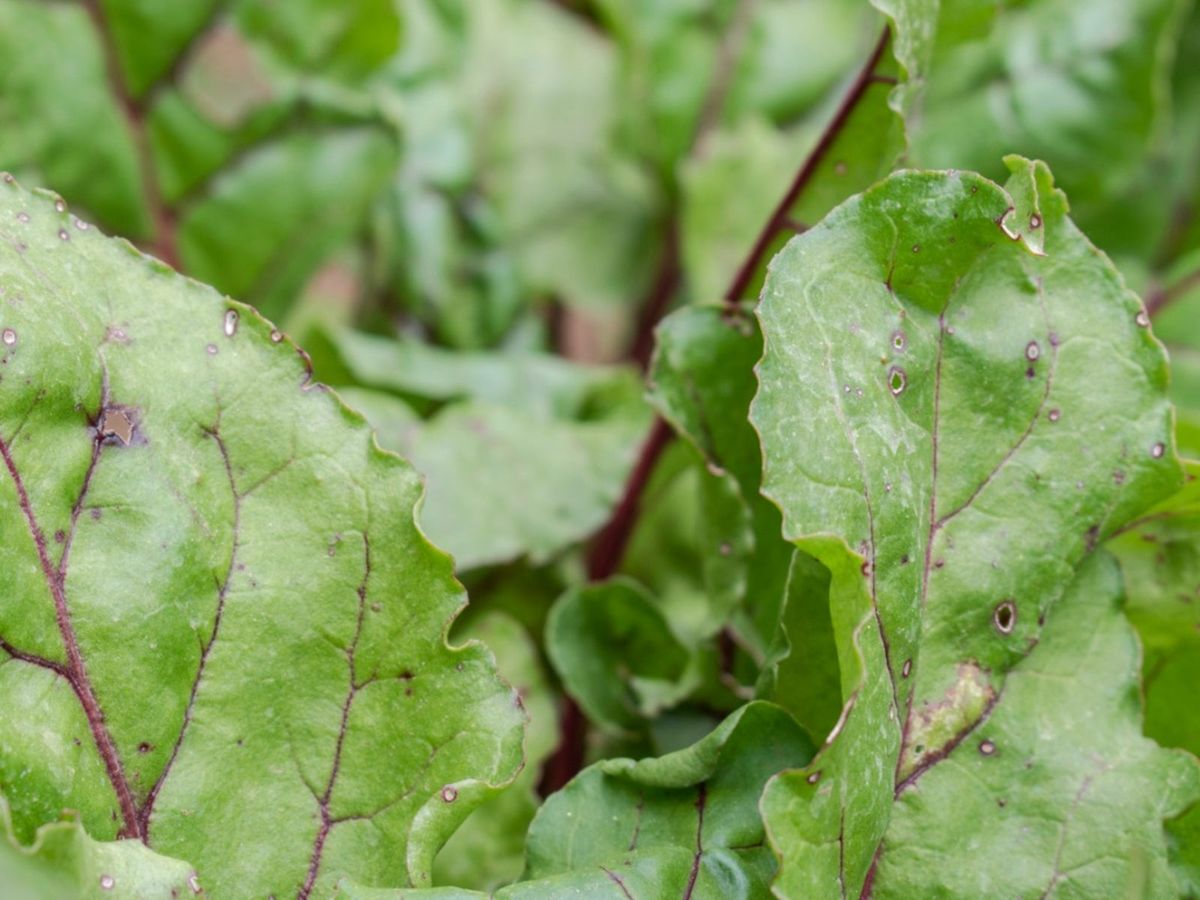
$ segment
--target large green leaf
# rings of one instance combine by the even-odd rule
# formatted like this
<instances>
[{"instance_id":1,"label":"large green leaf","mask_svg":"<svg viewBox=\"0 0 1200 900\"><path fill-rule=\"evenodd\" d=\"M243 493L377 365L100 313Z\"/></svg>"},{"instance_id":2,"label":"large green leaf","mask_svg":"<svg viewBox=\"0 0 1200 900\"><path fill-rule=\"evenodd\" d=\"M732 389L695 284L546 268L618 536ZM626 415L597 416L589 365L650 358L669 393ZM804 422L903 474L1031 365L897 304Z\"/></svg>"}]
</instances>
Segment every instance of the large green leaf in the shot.
<instances>
[{"instance_id":1,"label":"large green leaf","mask_svg":"<svg viewBox=\"0 0 1200 900\"><path fill-rule=\"evenodd\" d=\"M399 885L428 883L433 854L459 821L519 766L522 716L483 645L449 648L444 632L464 600L447 556L428 544L413 522L420 481L407 463L378 449L362 419L313 383L301 356L259 315L87 228L51 196L25 193L8 176L0 186L0 327L4 370L0 388L2 646L9 659L0 669L0 707L13 712L0 723L0 773L21 839L69 807L96 839L138 835L157 851L191 861L214 894L325 894L340 875Z\"/></svg>"},{"instance_id":2,"label":"large green leaf","mask_svg":"<svg viewBox=\"0 0 1200 900\"><path fill-rule=\"evenodd\" d=\"M697 900L747 900L770 897L769 883L776 865L765 842L757 804L763 783L780 767L804 762L813 749L802 729L779 707L756 701L737 710L697 744L658 758L605 760L586 769L545 803L529 829L526 880L494 893L497 900L554 900L571 896L587 900L621 900L680 896ZM468 893L402 892L347 888L341 896L366 900L438 900L464 900L482 895Z\"/></svg>"},{"instance_id":3,"label":"large green leaf","mask_svg":"<svg viewBox=\"0 0 1200 900\"><path fill-rule=\"evenodd\" d=\"M1172 898L1179 895L1168 865L1162 820L1178 813L1200 798L1200 767L1188 753L1164 750L1142 736L1137 691L1139 646L1120 610L1120 576L1111 558L1097 557L1084 564L1076 581L1050 612L1038 646L1012 669L984 724L948 750L942 762L901 786L897 805L876 861L871 894L875 898L1019 896Z\"/></svg>"},{"instance_id":4,"label":"large green leaf","mask_svg":"<svg viewBox=\"0 0 1200 900\"><path fill-rule=\"evenodd\" d=\"M1166 360L1139 300L1066 217L1066 204L1043 165L1012 159L1007 191L975 174L901 172L835 210L820 226L795 239L772 264L759 312L766 345L751 417L763 440L765 492L783 511L784 534L831 571L831 618L842 671L843 713L811 767L774 781L766 796L768 819L784 861L779 890L788 896L860 891L891 817L898 786L933 767L984 720L1004 689L1006 673L1037 644L1045 615L1072 579L1075 566L1104 538L1179 484L1166 388Z\"/></svg>"}]
</instances>

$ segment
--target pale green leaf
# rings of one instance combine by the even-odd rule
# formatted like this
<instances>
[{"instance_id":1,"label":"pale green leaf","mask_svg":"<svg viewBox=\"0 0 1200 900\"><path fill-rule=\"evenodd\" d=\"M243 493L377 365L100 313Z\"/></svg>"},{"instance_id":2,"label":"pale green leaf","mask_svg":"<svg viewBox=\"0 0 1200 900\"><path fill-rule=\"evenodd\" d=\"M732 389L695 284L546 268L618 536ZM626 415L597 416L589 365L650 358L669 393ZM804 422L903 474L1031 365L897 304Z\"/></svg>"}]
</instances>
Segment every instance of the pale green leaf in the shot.
<instances>
[{"instance_id":1,"label":"pale green leaf","mask_svg":"<svg viewBox=\"0 0 1200 900\"><path fill-rule=\"evenodd\" d=\"M1162 820L1180 812L1200 798L1200 766L1190 754L1164 750L1142 736L1137 702L1138 644L1120 609L1120 578L1111 558L1097 557L1086 563L1066 595L1052 609L1038 645L1010 671L989 715L973 732L947 749L945 759L899 788L897 805L875 863L871 897L880 900L935 896L1116 897L1173 898L1180 895L1168 866Z\"/></svg>"},{"instance_id":2,"label":"pale green leaf","mask_svg":"<svg viewBox=\"0 0 1200 900\"><path fill-rule=\"evenodd\" d=\"M70 807L95 839L139 835L155 851L192 862L213 894L325 895L342 875L383 884L428 884L434 853L456 825L519 766L522 716L483 645L447 646L444 633L464 599L447 556L428 543L413 524L420 483L409 464L378 449L362 419L312 382L301 355L257 314L76 221L49 196L25 193L8 176L0 186L0 334L5 374L0 386L1 634L7 660L0 668L0 708L22 711L0 724L0 771L21 840Z\"/></svg>"},{"instance_id":3,"label":"pale green leaf","mask_svg":"<svg viewBox=\"0 0 1200 900\"><path fill-rule=\"evenodd\" d=\"M978 726L1004 690L1005 674L1037 644L1045 615L1071 581L1075 567L1100 541L1179 484L1166 395L1166 361L1139 300L1066 217L1066 205L1044 166L1010 159L1020 200L975 174L901 172L839 207L821 225L793 241L773 263L759 311L766 344L751 418L763 439L765 492L783 510L784 534L829 569L831 617L842 670L843 714L811 768L779 778L767 792L768 818L784 860L779 890L786 896L861 889L892 814L897 785L930 768ZM1033 254L1021 235L1044 229L1044 256Z\"/></svg>"}]
</instances>

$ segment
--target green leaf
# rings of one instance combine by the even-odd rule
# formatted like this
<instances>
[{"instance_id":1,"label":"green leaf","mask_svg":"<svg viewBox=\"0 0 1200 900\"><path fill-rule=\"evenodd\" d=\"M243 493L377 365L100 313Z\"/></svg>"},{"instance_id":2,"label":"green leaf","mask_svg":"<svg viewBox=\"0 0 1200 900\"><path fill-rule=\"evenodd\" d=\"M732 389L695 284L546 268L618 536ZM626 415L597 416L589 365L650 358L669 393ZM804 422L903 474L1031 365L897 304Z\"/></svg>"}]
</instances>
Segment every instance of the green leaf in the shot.
<instances>
[{"instance_id":1,"label":"green leaf","mask_svg":"<svg viewBox=\"0 0 1200 900\"><path fill-rule=\"evenodd\" d=\"M661 241L661 199L655 185L637 161L622 153L613 140L619 101L613 48L599 35L553 4L511 0L476 0L465 5L467 21L462 86L485 192L496 208L501 243L513 253L528 291L560 297L565 303L584 306L627 306L638 301L650 279Z\"/></svg>"},{"instance_id":2,"label":"green leaf","mask_svg":"<svg viewBox=\"0 0 1200 900\"><path fill-rule=\"evenodd\" d=\"M608 759L584 771L543 806L530 829L526 878L535 883L542 878L562 892L542 891L542 896L563 896L569 886L584 891L584 896L618 896L605 881L624 880L632 896L690 896L697 898L765 897L774 864L763 841L763 828L756 803L763 784L779 767L804 763L813 751L804 733L785 712L769 704L757 702L738 709L698 744L653 760ZM512 889L513 898L525 896L519 884Z\"/></svg>"},{"instance_id":3,"label":"green leaf","mask_svg":"<svg viewBox=\"0 0 1200 900\"><path fill-rule=\"evenodd\" d=\"M1170 38L1177 30L1183 5L1179 0L1145 0L1137 3L1109 0L1080 5L1069 0L1037 0L1014 7L998 7L994 20L970 39L948 42L939 34L931 65L923 111L913 137L912 159L923 166L971 168L994 176L1003 173L995 161L1011 150L1043 159L1054 167L1077 206L1116 192L1141 162L1162 125L1172 50Z\"/></svg>"},{"instance_id":4,"label":"green leaf","mask_svg":"<svg viewBox=\"0 0 1200 900\"><path fill-rule=\"evenodd\" d=\"M682 682L690 660L689 650L677 637L649 594L632 580L622 578L570 590L556 602L547 621L545 641L547 653L565 688L592 720L617 730L637 731L646 720L677 701L689 685Z\"/></svg>"},{"instance_id":5,"label":"green leaf","mask_svg":"<svg viewBox=\"0 0 1200 900\"><path fill-rule=\"evenodd\" d=\"M852 193L863 190L891 170L906 146L905 127L921 96L939 27L953 33L973 19L953 3L945 11L929 0L876 0L871 4L889 19L882 36L877 29L875 48L861 48L859 70L848 74L846 84L810 113L794 134L772 134L750 119L731 135L719 135L714 153L697 161L685 173L684 259L704 302L712 302L758 239L758 223L769 222L775 231L773 240L754 257L765 262L786 240L790 229L804 230ZM732 284L738 295L725 298L734 302L755 296L762 272L754 272ZM789 172L795 173L790 191L781 191Z\"/></svg>"},{"instance_id":6,"label":"green leaf","mask_svg":"<svg viewBox=\"0 0 1200 900\"><path fill-rule=\"evenodd\" d=\"M710 473L704 494L704 570L711 604L726 615L737 609L736 625L741 636L761 658L774 636L794 550L780 535L781 523L778 509L759 494L762 461L758 438L746 417L756 386L752 367L761 355L763 340L747 308L723 309L712 306L695 306L676 311L656 330L657 350L651 370L650 400L663 417L701 453Z\"/></svg>"},{"instance_id":7,"label":"green leaf","mask_svg":"<svg viewBox=\"0 0 1200 900\"><path fill-rule=\"evenodd\" d=\"M616 900L632 897L690 897L696 900L746 900L770 897L769 884L775 865L765 841L757 804L763 783L781 766L801 764L813 754L806 735L784 711L768 703L753 702L737 710L697 744L659 758L605 760L584 770L562 790L549 797L529 829L527 879L494 893L495 900L556 900L563 897ZM394 892L346 886L340 896L352 900L464 900L482 896L468 892Z\"/></svg>"},{"instance_id":8,"label":"green leaf","mask_svg":"<svg viewBox=\"0 0 1200 900\"><path fill-rule=\"evenodd\" d=\"M533 417L571 419L612 406L626 406L637 392L637 382L631 372L615 368L582 366L549 354L520 351L455 352L403 336L391 338L342 328L315 335L311 348L321 378L335 385L350 384L390 391L418 405L422 401L444 401L469 398L528 412Z\"/></svg>"},{"instance_id":9,"label":"green leaf","mask_svg":"<svg viewBox=\"0 0 1200 900\"><path fill-rule=\"evenodd\" d=\"M420 483L409 464L378 449L363 419L314 384L297 350L258 315L73 219L52 196L26 193L7 176L0 185L0 335L4 369L0 400L2 574L0 708L22 711L0 723L0 773L22 841L65 808L78 809L82 825L99 840L138 835L154 850L191 861L214 894L326 894L342 875L384 884L428 884L434 853L454 827L520 765L521 714L483 645L447 646L444 633L464 599L447 557L427 542L413 523Z\"/></svg>"},{"instance_id":10,"label":"green leaf","mask_svg":"<svg viewBox=\"0 0 1200 900\"><path fill-rule=\"evenodd\" d=\"M392 138L371 128L317 135L298 136L265 147L221 179L213 193L189 209L179 225L180 253L190 273L230 293L244 297L270 316L284 311L316 268L360 227L373 198L387 180L396 161Z\"/></svg>"},{"instance_id":11,"label":"green leaf","mask_svg":"<svg viewBox=\"0 0 1200 900\"><path fill-rule=\"evenodd\" d=\"M792 713L811 735L818 739L832 731L840 714L843 693L829 604L830 572L806 553L795 552L793 558L787 585L787 592L778 616L776 632L763 664L756 687L756 696L778 703Z\"/></svg>"},{"instance_id":12,"label":"green leaf","mask_svg":"<svg viewBox=\"0 0 1200 900\"><path fill-rule=\"evenodd\" d=\"M423 529L454 555L460 571L526 557L538 565L597 531L605 523L619 499L649 417L641 415L589 421L543 420L526 412L484 403L452 404L428 422L405 421L386 412L400 401L379 392L353 391L347 401L365 412L377 429L381 445L404 455L428 480L427 496L420 515Z\"/></svg>"},{"instance_id":13,"label":"green leaf","mask_svg":"<svg viewBox=\"0 0 1200 900\"><path fill-rule=\"evenodd\" d=\"M1038 646L1013 668L985 722L948 750L945 760L899 788L898 802L875 864L871 896L878 899L929 896L1050 896L1171 898L1179 894L1168 864L1162 822L1200 799L1200 765L1187 753L1164 750L1142 736L1136 699L1139 649L1134 633L1120 613L1120 576L1112 559L1099 556L1086 563L1066 595L1052 608Z\"/></svg>"},{"instance_id":14,"label":"green leaf","mask_svg":"<svg viewBox=\"0 0 1200 900\"><path fill-rule=\"evenodd\" d=\"M103 0L101 5L110 25L123 76L133 96L141 97L161 78L169 72L173 62L187 47L219 8L220 0L181 0L167 4L146 0Z\"/></svg>"},{"instance_id":15,"label":"green leaf","mask_svg":"<svg viewBox=\"0 0 1200 900\"><path fill-rule=\"evenodd\" d=\"M1193 701L1194 686L1200 673L1200 481L1200 463L1188 463L1188 482L1184 489L1127 526L1124 533L1110 544L1122 564L1128 598L1127 613L1138 631L1145 649L1143 668L1147 734L1164 745L1184 748L1200 754L1200 716Z\"/></svg>"},{"instance_id":16,"label":"green leaf","mask_svg":"<svg viewBox=\"0 0 1200 900\"><path fill-rule=\"evenodd\" d=\"M491 890L518 879L524 866L525 846L524 835L540 803L537 788L543 761L554 751L559 739L556 699L536 645L522 626L507 614L489 610L456 632L456 636L483 640L496 654L500 673L516 690L529 719L525 741L525 765L513 783L474 811L443 847L435 862L433 877L436 884Z\"/></svg>"},{"instance_id":17,"label":"green leaf","mask_svg":"<svg viewBox=\"0 0 1200 900\"><path fill-rule=\"evenodd\" d=\"M772 263L759 313L766 344L751 419L761 435L765 464L763 491L783 510L784 534L831 571L831 618L842 670L843 714L811 768L774 781L766 797L768 820L783 855L780 893L796 897L837 890L858 893L890 822L897 784L928 770L978 726L1004 690L1005 674L1037 644L1044 616L1071 581L1075 566L1102 540L1177 486L1181 474L1173 453L1165 355L1149 331L1143 305L1066 217L1066 204L1043 165L1010 159L1015 196L975 174L900 172L835 210L822 224L793 241ZM1045 255L1036 255L1023 235L1043 230Z\"/></svg>"},{"instance_id":18,"label":"green leaf","mask_svg":"<svg viewBox=\"0 0 1200 900\"><path fill-rule=\"evenodd\" d=\"M10 812L6 800L0 795L0 881L6 898L13 900L44 900L51 897L104 898L163 898L187 897L202 894L202 885L190 864L156 854L139 841L98 842L92 839L75 818L43 825L36 832L30 845L22 845L13 834Z\"/></svg>"},{"instance_id":19,"label":"green leaf","mask_svg":"<svg viewBox=\"0 0 1200 900\"><path fill-rule=\"evenodd\" d=\"M83 4L44 3L37 0L3 0L0 4L0 57L6 61L0 72L0 169L8 169L66 194L104 224L132 237L144 237L150 228L134 144L114 98L109 94L103 53Z\"/></svg>"}]
</instances>

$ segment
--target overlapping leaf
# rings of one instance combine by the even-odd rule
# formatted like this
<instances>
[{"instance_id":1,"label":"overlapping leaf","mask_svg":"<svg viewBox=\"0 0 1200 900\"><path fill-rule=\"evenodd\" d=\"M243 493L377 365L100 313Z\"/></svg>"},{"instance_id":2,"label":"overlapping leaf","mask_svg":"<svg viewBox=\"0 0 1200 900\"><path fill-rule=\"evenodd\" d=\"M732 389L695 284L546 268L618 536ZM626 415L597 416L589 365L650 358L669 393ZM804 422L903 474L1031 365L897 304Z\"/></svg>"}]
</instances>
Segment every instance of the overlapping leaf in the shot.
<instances>
[{"instance_id":1,"label":"overlapping leaf","mask_svg":"<svg viewBox=\"0 0 1200 900\"><path fill-rule=\"evenodd\" d=\"M300 356L265 319L88 228L52 196L28 194L7 178L0 186L0 409L2 578L0 694L10 715L0 726L0 771L20 840L71 807L96 840L135 835L159 852L190 861L213 893L325 894L342 875L398 885L428 883L434 852L459 821L519 766L522 715L482 644L450 649L443 636L464 598L446 557L427 542L413 523L420 482L408 463L379 450L362 420L312 383Z\"/></svg>"},{"instance_id":2,"label":"overlapping leaf","mask_svg":"<svg viewBox=\"0 0 1200 900\"><path fill-rule=\"evenodd\" d=\"M775 863L765 843L756 801L765 781L778 767L806 760L813 750L804 733L786 713L771 704L756 702L741 708L695 745L662 757L640 760L610 759L588 768L544 805L530 828L525 879L492 895L501 900L550 900L563 897L610 898L683 896L701 900L767 898ZM376 891L346 886L344 898L457 900L481 896L473 893Z\"/></svg>"},{"instance_id":3,"label":"overlapping leaf","mask_svg":"<svg viewBox=\"0 0 1200 900\"><path fill-rule=\"evenodd\" d=\"M1006 673L1039 642L1045 614L1070 583L1076 565L1102 539L1172 489L1181 477L1172 447L1165 360L1139 301L1066 217L1066 205L1044 166L1014 159L1008 190L972 174L900 173L840 207L820 226L793 241L772 265L759 313L766 344L751 418L761 435L765 460L764 491L783 511L785 535L831 571L831 618L842 671L843 714L814 763L771 784L764 803L773 839L784 860L778 890L786 896L862 890L891 817L897 788L933 768L985 720L1004 690Z\"/></svg>"},{"instance_id":4,"label":"overlapping leaf","mask_svg":"<svg viewBox=\"0 0 1200 900\"><path fill-rule=\"evenodd\" d=\"M99 842L92 839L78 822L70 818L40 826L29 845L23 845L13 835L7 802L0 796L0 881L6 897L16 900L42 900L59 897L98 898L146 898L189 897L203 893L198 876L189 864L154 853L135 839L114 842Z\"/></svg>"}]
</instances>

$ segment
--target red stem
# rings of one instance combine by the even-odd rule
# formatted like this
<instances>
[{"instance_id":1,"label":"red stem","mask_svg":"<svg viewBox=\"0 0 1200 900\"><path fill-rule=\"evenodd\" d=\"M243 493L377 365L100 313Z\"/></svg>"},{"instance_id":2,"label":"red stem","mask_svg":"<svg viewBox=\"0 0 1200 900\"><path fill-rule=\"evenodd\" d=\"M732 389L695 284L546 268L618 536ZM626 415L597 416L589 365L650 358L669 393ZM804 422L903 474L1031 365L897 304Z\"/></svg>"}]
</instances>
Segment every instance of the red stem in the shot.
<instances>
[{"instance_id":1,"label":"red stem","mask_svg":"<svg viewBox=\"0 0 1200 900\"><path fill-rule=\"evenodd\" d=\"M860 72L818 142L801 167L789 189L764 227L748 256L739 269L725 297L727 306L736 306L758 269L772 242L781 231L803 229L791 218L791 210L829 151L855 108L872 84L892 81L875 75L875 70L888 44L890 31L885 28L865 66ZM673 437L672 428L661 418L656 418L631 472L621 499L608 522L595 538L588 557L588 577L591 582L605 580L616 572L636 524L642 494L659 459ZM559 748L547 762L540 787L543 797L558 790L580 771L584 763L586 719L570 696L563 696L562 736ZM665 310L675 286L671 283L662 291L652 289L650 305L661 305ZM641 334L652 335L655 321L643 315ZM636 355L641 345L635 341L635 358L642 359ZM645 358L649 359L649 350L643 350Z\"/></svg>"},{"instance_id":2,"label":"red stem","mask_svg":"<svg viewBox=\"0 0 1200 900\"><path fill-rule=\"evenodd\" d=\"M1194 287L1200 286L1200 268L1189 273L1170 285L1152 290L1147 294L1145 302L1147 313L1151 316L1155 316L1174 301L1182 297Z\"/></svg>"},{"instance_id":3,"label":"red stem","mask_svg":"<svg viewBox=\"0 0 1200 900\"><path fill-rule=\"evenodd\" d=\"M83 4L102 43L108 84L121 109L136 150L140 177L153 230L147 249L174 269L181 269L177 246L176 223L174 214L162 197L146 125L146 107L131 94L121 70L116 44L104 12L98 0L83 0Z\"/></svg>"},{"instance_id":4,"label":"red stem","mask_svg":"<svg viewBox=\"0 0 1200 900\"><path fill-rule=\"evenodd\" d=\"M753 280L774 240L782 231L795 229L791 214L793 207L833 145L855 108L870 87L880 81L874 72L888 44L890 31L885 27L867 63L856 78L835 114L806 160L799 170L792 184L772 214L726 292L724 300L730 305L739 304Z\"/></svg>"}]
</instances>

